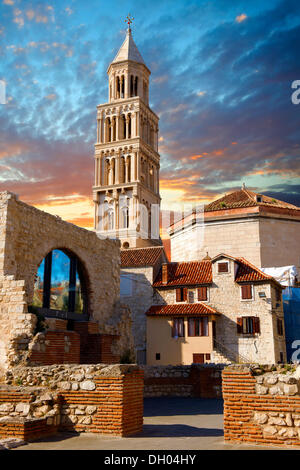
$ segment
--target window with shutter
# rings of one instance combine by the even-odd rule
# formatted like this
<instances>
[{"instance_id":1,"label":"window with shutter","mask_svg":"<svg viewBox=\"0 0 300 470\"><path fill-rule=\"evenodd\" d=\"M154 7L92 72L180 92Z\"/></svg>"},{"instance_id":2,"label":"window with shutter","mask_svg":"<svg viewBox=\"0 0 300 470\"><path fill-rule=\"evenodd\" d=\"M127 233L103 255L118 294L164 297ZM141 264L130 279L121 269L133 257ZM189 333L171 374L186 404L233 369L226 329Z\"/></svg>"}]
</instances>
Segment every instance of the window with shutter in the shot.
<instances>
[{"instance_id":1,"label":"window with shutter","mask_svg":"<svg viewBox=\"0 0 300 470\"><path fill-rule=\"evenodd\" d=\"M188 321L188 336L194 336L198 337L201 336L207 336L209 335L208 328L208 317L203 317L201 318L189 318Z\"/></svg>"},{"instance_id":2,"label":"window with shutter","mask_svg":"<svg viewBox=\"0 0 300 470\"><path fill-rule=\"evenodd\" d=\"M198 288L198 301L207 301L207 287L205 286L203 287Z\"/></svg>"},{"instance_id":3,"label":"window with shutter","mask_svg":"<svg viewBox=\"0 0 300 470\"><path fill-rule=\"evenodd\" d=\"M241 288L241 297L244 301L245 300L249 299L248 300L253 298L252 289L252 285L250 284L246 284L248 285L242 285Z\"/></svg>"},{"instance_id":4,"label":"window with shutter","mask_svg":"<svg viewBox=\"0 0 300 470\"><path fill-rule=\"evenodd\" d=\"M260 319L257 317L253 317L254 325L254 333L260 333Z\"/></svg>"},{"instance_id":5,"label":"window with shutter","mask_svg":"<svg viewBox=\"0 0 300 470\"><path fill-rule=\"evenodd\" d=\"M243 322L241 317L240 317L238 318L237 319L237 333L242 333L242 326Z\"/></svg>"},{"instance_id":6,"label":"window with shutter","mask_svg":"<svg viewBox=\"0 0 300 470\"><path fill-rule=\"evenodd\" d=\"M241 318L237 318L237 333L242 334L252 335L256 333L260 333L260 319L257 317L239 317Z\"/></svg>"},{"instance_id":7,"label":"window with shutter","mask_svg":"<svg viewBox=\"0 0 300 470\"><path fill-rule=\"evenodd\" d=\"M188 292L187 288L177 288L176 291L176 302L182 302L187 300L187 296Z\"/></svg>"},{"instance_id":8,"label":"window with shutter","mask_svg":"<svg viewBox=\"0 0 300 470\"><path fill-rule=\"evenodd\" d=\"M218 264L218 273L225 273L229 272L229 263L227 262L221 262L219 263Z\"/></svg>"}]
</instances>

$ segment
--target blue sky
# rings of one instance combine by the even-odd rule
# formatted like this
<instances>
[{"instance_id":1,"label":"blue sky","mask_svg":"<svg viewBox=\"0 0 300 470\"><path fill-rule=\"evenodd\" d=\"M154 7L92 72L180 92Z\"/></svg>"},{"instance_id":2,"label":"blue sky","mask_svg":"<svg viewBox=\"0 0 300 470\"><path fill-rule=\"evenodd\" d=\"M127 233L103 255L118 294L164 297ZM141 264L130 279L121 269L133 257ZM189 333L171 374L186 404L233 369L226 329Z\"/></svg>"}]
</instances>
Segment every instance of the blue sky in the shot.
<instances>
[{"instance_id":1,"label":"blue sky","mask_svg":"<svg viewBox=\"0 0 300 470\"><path fill-rule=\"evenodd\" d=\"M0 0L0 80L6 80L7 105L0 105L0 190L8 189L18 193L23 200L84 226L89 226L92 218L91 189L93 182L93 146L96 135L96 105L107 101L107 67L123 41L126 27L124 20L129 12L134 16L133 36L138 48L151 71L150 104L160 118L161 184L162 206L166 208L173 200L206 202L240 187L244 181L247 187L299 205L300 106L291 103L292 82L300 79L300 5L298 1L261 0L167 1L44 1Z\"/></svg>"}]
</instances>

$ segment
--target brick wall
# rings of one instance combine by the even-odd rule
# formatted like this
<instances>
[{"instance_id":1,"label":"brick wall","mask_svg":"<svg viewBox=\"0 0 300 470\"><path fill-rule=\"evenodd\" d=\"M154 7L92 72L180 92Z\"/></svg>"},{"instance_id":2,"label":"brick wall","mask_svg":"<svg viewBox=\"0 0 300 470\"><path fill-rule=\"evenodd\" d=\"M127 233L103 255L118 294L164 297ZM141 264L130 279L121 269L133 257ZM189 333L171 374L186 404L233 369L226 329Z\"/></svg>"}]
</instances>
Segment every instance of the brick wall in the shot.
<instances>
[{"instance_id":1,"label":"brick wall","mask_svg":"<svg viewBox=\"0 0 300 470\"><path fill-rule=\"evenodd\" d=\"M224 437L226 441L247 442L258 444L287 445L300 446L300 407L299 384L297 376L293 373L286 374L287 369L260 375L256 376L251 367L231 366L223 371L224 424ZM269 384L267 386L261 384Z\"/></svg>"},{"instance_id":2,"label":"brick wall","mask_svg":"<svg viewBox=\"0 0 300 470\"><path fill-rule=\"evenodd\" d=\"M11 380L11 385L0 386L0 436L5 437L15 436L27 440L32 439L26 432L34 434L37 428L40 432L40 437L56 430L65 431L91 432L121 436L136 434L142 431L143 421L143 396L144 374L137 366L125 365L99 365L83 366L60 365L44 367L21 368ZM46 386L35 386L29 387L28 384L36 384L38 377L41 384L47 382ZM16 386L15 382L19 383L23 382L26 386Z\"/></svg>"},{"instance_id":3,"label":"brick wall","mask_svg":"<svg viewBox=\"0 0 300 470\"><path fill-rule=\"evenodd\" d=\"M112 352L113 344L119 340L119 335L108 335L99 333L99 326L97 322L74 322L74 331L67 331L67 321L63 320L46 318L46 324L50 330L37 334L30 346L30 354L27 362L32 365L72 364L91 364L108 363L115 364L120 362L120 356Z\"/></svg>"}]
</instances>

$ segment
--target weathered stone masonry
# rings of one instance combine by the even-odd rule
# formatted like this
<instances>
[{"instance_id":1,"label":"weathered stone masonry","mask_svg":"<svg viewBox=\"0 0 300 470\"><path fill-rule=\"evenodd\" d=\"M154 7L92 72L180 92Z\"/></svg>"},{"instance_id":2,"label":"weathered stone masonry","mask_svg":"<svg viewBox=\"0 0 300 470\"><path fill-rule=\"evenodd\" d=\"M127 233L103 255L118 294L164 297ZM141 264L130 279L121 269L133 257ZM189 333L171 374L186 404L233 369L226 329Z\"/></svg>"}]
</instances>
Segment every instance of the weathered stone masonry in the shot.
<instances>
[{"instance_id":1,"label":"weathered stone masonry","mask_svg":"<svg viewBox=\"0 0 300 470\"><path fill-rule=\"evenodd\" d=\"M226 441L247 442L259 444L287 445L300 446L300 416L299 369L294 372L290 370L291 366L270 366L262 367L256 366L250 367L237 365L228 367L223 371L224 422L224 436Z\"/></svg>"},{"instance_id":2,"label":"weathered stone masonry","mask_svg":"<svg viewBox=\"0 0 300 470\"><path fill-rule=\"evenodd\" d=\"M63 221L59 218L32 207L18 200L14 194L3 191L0 195L0 372L17 364L28 356L28 348L33 339L36 322L36 316L28 312L28 307L32 302L35 276L39 265L50 251L56 249L66 250L76 255L82 264L85 274L88 303L89 319L97 322L101 333L114 334L119 329L123 334L119 344L119 350L128 346L131 341L130 337L126 337L130 329L130 323L129 312L118 303L119 295L120 252L118 241L106 240L101 240L92 232Z\"/></svg>"},{"instance_id":3,"label":"weathered stone masonry","mask_svg":"<svg viewBox=\"0 0 300 470\"><path fill-rule=\"evenodd\" d=\"M6 378L7 385L0 386L0 437L6 437L13 436L28 441L64 430L125 436L142 431L143 419L143 372L133 365L106 365L102 364L85 366L57 365L46 367L16 367L11 371L7 371Z\"/></svg>"}]
</instances>

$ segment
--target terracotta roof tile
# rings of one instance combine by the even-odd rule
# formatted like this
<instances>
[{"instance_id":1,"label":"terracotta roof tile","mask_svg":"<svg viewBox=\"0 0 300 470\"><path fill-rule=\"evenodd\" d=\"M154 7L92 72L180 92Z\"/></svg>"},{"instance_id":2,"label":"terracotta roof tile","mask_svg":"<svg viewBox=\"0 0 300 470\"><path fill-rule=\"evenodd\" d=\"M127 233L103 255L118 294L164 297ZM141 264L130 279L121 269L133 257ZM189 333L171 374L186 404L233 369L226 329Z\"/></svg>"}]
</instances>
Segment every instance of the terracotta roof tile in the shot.
<instances>
[{"instance_id":1,"label":"terracotta roof tile","mask_svg":"<svg viewBox=\"0 0 300 470\"><path fill-rule=\"evenodd\" d=\"M300 210L300 208L291 204L279 200L268 196L253 192L245 188L231 193L223 197L216 200L205 206L205 212L230 209L247 207L256 206L269 206L282 208L289 209ZM257 196L261 196L261 200L259 203L257 200Z\"/></svg>"},{"instance_id":2,"label":"terracotta roof tile","mask_svg":"<svg viewBox=\"0 0 300 470\"><path fill-rule=\"evenodd\" d=\"M219 314L215 309L206 304L199 302L200 303L188 304L175 304L169 305L151 306L146 313L147 316L185 316L183 315L195 316L211 314Z\"/></svg>"},{"instance_id":3,"label":"terracotta roof tile","mask_svg":"<svg viewBox=\"0 0 300 470\"><path fill-rule=\"evenodd\" d=\"M203 261L199 262L195 261L189 262L177 262L167 264L168 276L168 280L167 284L162 284L162 271L161 268L153 285L155 287L181 286L185 285L212 284L212 267L210 261Z\"/></svg>"},{"instance_id":4,"label":"terracotta roof tile","mask_svg":"<svg viewBox=\"0 0 300 470\"><path fill-rule=\"evenodd\" d=\"M161 247L152 247L132 249L121 250L121 267L123 268L127 267L150 266L154 266L158 261L160 257L164 252L164 248L160 246Z\"/></svg>"},{"instance_id":5,"label":"terracotta roof tile","mask_svg":"<svg viewBox=\"0 0 300 470\"><path fill-rule=\"evenodd\" d=\"M238 262L239 266L236 275L235 281L238 282L244 282L263 281L267 280L270 281L274 281L276 282L274 278L271 276L264 273L258 268L253 265L248 261L243 258L237 258L236 261Z\"/></svg>"}]
</instances>

